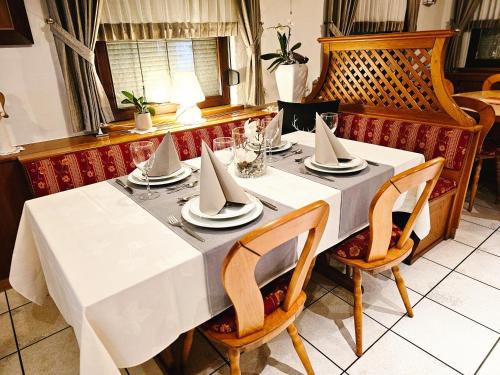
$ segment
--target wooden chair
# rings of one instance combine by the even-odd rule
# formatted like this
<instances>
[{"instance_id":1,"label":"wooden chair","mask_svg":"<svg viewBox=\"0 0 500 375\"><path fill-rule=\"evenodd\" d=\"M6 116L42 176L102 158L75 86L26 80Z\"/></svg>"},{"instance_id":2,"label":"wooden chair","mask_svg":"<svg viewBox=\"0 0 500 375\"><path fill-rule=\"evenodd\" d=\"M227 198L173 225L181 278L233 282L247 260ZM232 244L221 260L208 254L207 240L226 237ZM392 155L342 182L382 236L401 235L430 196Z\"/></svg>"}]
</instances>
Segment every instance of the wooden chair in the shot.
<instances>
[{"instance_id":1,"label":"wooden chair","mask_svg":"<svg viewBox=\"0 0 500 375\"><path fill-rule=\"evenodd\" d=\"M215 332L206 325L201 327L202 333L211 340L218 343L227 349L230 361L231 375L240 374L240 353L247 350L252 350L266 343L286 329L291 338L295 349L307 373L314 374L310 361L294 324L295 319L303 309L306 298L303 288L308 279L317 247L322 236L328 219L329 205L323 201L319 201L294 211L247 234L234 244L224 261L221 272L223 285L234 306L236 317L236 331L228 333ZM289 283L283 304L265 317L263 298L255 278L255 269L260 258L278 246L296 237L308 230L307 239ZM189 354L192 338L192 332L184 343L183 359L186 360Z\"/></svg>"},{"instance_id":2,"label":"wooden chair","mask_svg":"<svg viewBox=\"0 0 500 375\"><path fill-rule=\"evenodd\" d=\"M489 145L485 146L484 141L487 135L495 123L496 114L492 106L478 99L458 96L454 96L455 101L461 108L467 112L475 112L479 117L478 125L479 123L482 127L475 156L475 167L473 171L473 176L469 202L468 210L472 211L477 190L483 162L483 160L492 159L497 159L497 193L500 188L500 157L498 157L495 145ZM498 74L499 78L500 81L500 74Z\"/></svg>"},{"instance_id":3,"label":"wooden chair","mask_svg":"<svg viewBox=\"0 0 500 375\"><path fill-rule=\"evenodd\" d=\"M492 89L493 84L500 82L500 73L496 74L494 74L488 77L483 83L482 87L482 91L488 91Z\"/></svg>"},{"instance_id":4,"label":"wooden chair","mask_svg":"<svg viewBox=\"0 0 500 375\"><path fill-rule=\"evenodd\" d=\"M354 291L354 309L356 348L356 355L361 356L363 352L362 345L362 280L361 271L369 272L374 274L389 269L393 272L399 292L406 308L409 317L413 317L413 313L404 282L399 270L399 265L411 252L413 245L413 241L410 237L417 217L430 195L444 166L444 158L438 157L393 177L383 184L371 202L369 217L370 228L349 238L329 251L329 256L353 269ZM403 230L393 225L392 220L392 210L395 202L400 195L425 182L425 187L415 206ZM347 248L351 249L347 254Z\"/></svg>"},{"instance_id":5,"label":"wooden chair","mask_svg":"<svg viewBox=\"0 0 500 375\"><path fill-rule=\"evenodd\" d=\"M453 83L449 80L448 79L444 79L444 85L446 90L449 95L453 95L454 93L454 87Z\"/></svg>"}]
</instances>

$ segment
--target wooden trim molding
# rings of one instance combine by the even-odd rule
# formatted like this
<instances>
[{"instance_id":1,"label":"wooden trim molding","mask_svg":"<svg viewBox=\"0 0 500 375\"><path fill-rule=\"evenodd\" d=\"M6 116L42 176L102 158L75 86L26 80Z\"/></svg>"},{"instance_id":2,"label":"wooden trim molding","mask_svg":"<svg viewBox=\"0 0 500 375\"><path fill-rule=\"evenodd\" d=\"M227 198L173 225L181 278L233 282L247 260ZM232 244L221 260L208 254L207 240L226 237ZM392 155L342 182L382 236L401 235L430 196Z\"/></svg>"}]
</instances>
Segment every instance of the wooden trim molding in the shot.
<instances>
[{"instance_id":1,"label":"wooden trim molding","mask_svg":"<svg viewBox=\"0 0 500 375\"><path fill-rule=\"evenodd\" d=\"M34 42L25 6L23 0L0 0L0 46L32 45Z\"/></svg>"}]
</instances>

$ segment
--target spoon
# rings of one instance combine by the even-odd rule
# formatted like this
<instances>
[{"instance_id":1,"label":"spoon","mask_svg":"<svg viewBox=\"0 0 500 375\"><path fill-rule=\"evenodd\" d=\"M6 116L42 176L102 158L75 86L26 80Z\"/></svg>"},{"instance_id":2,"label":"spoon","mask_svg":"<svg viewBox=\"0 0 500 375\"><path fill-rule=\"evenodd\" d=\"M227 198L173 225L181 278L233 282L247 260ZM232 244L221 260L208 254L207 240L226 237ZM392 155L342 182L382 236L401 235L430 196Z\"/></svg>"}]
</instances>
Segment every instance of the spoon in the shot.
<instances>
[{"instance_id":1,"label":"spoon","mask_svg":"<svg viewBox=\"0 0 500 375\"><path fill-rule=\"evenodd\" d=\"M198 183L197 179L196 181L191 182L186 184L184 184L176 188L170 189L167 190L167 194L173 193L183 189L187 189L195 187Z\"/></svg>"},{"instance_id":2,"label":"spoon","mask_svg":"<svg viewBox=\"0 0 500 375\"><path fill-rule=\"evenodd\" d=\"M283 156L282 159L284 159L290 156L295 155L301 154L303 151L302 149L299 149L295 150L291 152L290 153Z\"/></svg>"}]
</instances>

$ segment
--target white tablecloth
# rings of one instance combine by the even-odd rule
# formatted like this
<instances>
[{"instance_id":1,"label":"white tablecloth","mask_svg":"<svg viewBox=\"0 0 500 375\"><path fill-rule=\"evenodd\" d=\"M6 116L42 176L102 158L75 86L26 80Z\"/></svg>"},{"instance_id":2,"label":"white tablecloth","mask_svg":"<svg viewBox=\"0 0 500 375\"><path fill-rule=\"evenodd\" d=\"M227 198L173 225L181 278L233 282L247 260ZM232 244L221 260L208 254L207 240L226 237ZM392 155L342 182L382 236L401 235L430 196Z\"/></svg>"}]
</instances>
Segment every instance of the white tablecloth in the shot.
<instances>
[{"instance_id":1,"label":"white tablecloth","mask_svg":"<svg viewBox=\"0 0 500 375\"><path fill-rule=\"evenodd\" d=\"M49 292L67 322L74 327L80 350L80 374L119 374L118 367L130 367L144 362L164 349L182 333L210 319L205 281L205 271L202 254L106 181L32 200L25 203L16 241L11 268L10 283L20 293L35 303L41 304ZM338 234L341 197L340 191L270 167L266 176L255 179L237 179L245 188L297 209L321 198L331 206L329 221L318 250L320 252L339 242ZM341 140L351 152L369 160L390 165L399 173L423 162L425 158L420 154L347 140ZM418 219L417 233L422 239L430 230L429 210L427 206ZM313 147L315 138L311 133L297 132L285 137ZM396 203L395 209L411 210L417 192L413 192ZM199 159L193 159L189 163L199 166ZM303 235L298 246L306 239Z\"/></svg>"}]
</instances>

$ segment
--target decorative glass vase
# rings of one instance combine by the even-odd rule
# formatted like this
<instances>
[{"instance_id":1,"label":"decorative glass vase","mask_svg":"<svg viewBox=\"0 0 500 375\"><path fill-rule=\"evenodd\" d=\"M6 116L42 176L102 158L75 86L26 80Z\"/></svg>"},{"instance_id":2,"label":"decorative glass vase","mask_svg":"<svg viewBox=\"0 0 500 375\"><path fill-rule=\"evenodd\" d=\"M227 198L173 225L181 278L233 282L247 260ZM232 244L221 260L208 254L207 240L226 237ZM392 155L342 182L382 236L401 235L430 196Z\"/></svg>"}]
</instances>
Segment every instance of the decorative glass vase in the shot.
<instances>
[{"instance_id":1,"label":"decorative glass vase","mask_svg":"<svg viewBox=\"0 0 500 375\"><path fill-rule=\"evenodd\" d=\"M253 125L250 122L249 126L236 128L232 132L234 143L234 163L235 173L238 177L247 178L259 177L265 174L266 170L266 140L263 132L258 132L258 121L255 121Z\"/></svg>"}]
</instances>

